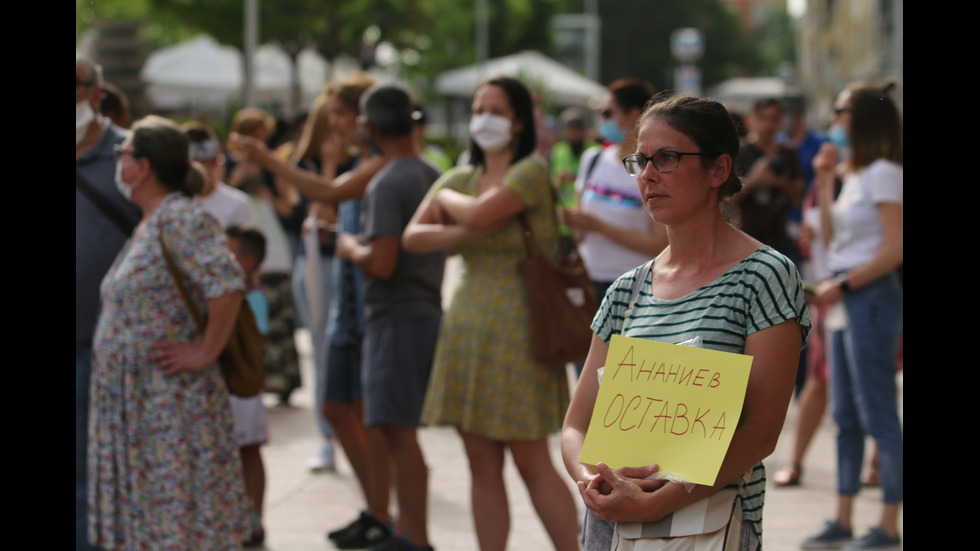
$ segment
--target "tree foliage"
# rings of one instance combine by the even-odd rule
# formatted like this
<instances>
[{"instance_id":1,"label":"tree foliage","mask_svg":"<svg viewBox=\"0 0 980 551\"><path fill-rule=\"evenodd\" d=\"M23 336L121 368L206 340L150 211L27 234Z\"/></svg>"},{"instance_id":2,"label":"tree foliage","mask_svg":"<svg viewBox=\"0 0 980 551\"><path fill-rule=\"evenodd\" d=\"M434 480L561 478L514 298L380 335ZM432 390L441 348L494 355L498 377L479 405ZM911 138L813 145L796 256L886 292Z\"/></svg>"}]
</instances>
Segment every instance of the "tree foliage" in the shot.
<instances>
[{"instance_id":1,"label":"tree foliage","mask_svg":"<svg viewBox=\"0 0 980 551\"><path fill-rule=\"evenodd\" d=\"M477 57L475 0L257 0L259 13L259 43L276 42L292 55L311 44L329 61L343 53L370 62L371 46L386 43L400 53L399 64L408 80L430 82L441 72L474 63ZM602 26L600 79L604 84L628 75L646 79L660 89L672 88L675 63L670 50L670 34L681 27L697 27L705 34L705 52L698 64L702 72L702 83L706 86L736 75L749 73L761 66L759 51L739 30L735 16L721 0L603 0L597 3ZM76 37L97 18L132 18L144 21L143 37L149 49L175 43L200 33L210 34L221 43L243 47L245 0L76 0ZM582 11L582 0L486 0L489 57L496 57L526 50L552 52L551 19L556 14ZM364 42L367 29L375 31L373 42Z\"/></svg>"},{"instance_id":2,"label":"tree foliage","mask_svg":"<svg viewBox=\"0 0 980 551\"><path fill-rule=\"evenodd\" d=\"M417 49L420 55L417 63L404 68L408 74L428 78L432 78L444 71L475 63L477 59L476 18L475 0L418 0L420 10L425 16L427 24L407 32L403 41L396 42L396 46ZM492 58L530 49L547 53L551 50L550 27L550 17L559 13L564 4L564 0L541 0L534 2L522 0L487 1L487 37L488 55Z\"/></svg>"},{"instance_id":3,"label":"tree foliage","mask_svg":"<svg viewBox=\"0 0 980 551\"><path fill-rule=\"evenodd\" d=\"M787 64L796 65L796 36L795 21L787 10L780 10L774 9L768 13L759 28L754 31L754 42L758 45L759 63L753 72L761 76L779 76L782 67Z\"/></svg>"},{"instance_id":4,"label":"tree foliage","mask_svg":"<svg viewBox=\"0 0 980 551\"><path fill-rule=\"evenodd\" d=\"M694 26L702 31L705 41L704 55L697 63L702 73L702 85L707 86L743 73L743 67L755 63L756 54L749 40L740 32L736 16L721 0L603 0L599 5L602 28L601 55L602 62L601 75L605 83L624 77L635 77L650 81L658 90L674 88L673 72L679 63L673 58L670 47L670 37L675 30Z\"/></svg>"}]
</instances>

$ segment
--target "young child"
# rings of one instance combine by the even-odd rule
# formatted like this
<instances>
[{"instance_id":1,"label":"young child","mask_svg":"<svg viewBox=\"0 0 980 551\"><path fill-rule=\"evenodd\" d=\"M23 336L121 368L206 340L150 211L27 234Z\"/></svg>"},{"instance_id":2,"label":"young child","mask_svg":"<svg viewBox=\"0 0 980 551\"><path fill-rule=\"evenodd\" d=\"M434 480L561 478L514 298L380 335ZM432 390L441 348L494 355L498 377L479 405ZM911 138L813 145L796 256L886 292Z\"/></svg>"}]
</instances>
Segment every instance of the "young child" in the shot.
<instances>
[{"instance_id":1,"label":"young child","mask_svg":"<svg viewBox=\"0 0 980 551\"><path fill-rule=\"evenodd\" d=\"M265 538L262 516L265 487L265 472L260 447L268 442L268 420L261 393L255 397L243 398L232 395L230 398L234 420L234 425L239 444L252 528L251 538L243 543L244 548L259 547ZM260 332L266 336L268 329L268 302L259 282L258 268L265 257L266 241L262 232L256 229L230 225L226 230L229 246L244 269L247 283L247 298L255 316Z\"/></svg>"}]
</instances>

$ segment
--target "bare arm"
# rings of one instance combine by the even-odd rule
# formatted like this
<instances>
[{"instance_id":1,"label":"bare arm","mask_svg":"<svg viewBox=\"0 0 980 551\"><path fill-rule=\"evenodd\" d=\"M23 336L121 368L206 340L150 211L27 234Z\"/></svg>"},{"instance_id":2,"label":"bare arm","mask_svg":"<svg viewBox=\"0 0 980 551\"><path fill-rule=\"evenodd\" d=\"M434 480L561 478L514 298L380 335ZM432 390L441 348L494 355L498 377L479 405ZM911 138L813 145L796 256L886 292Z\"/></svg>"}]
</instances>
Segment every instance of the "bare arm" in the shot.
<instances>
[{"instance_id":1,"label":"bare arm","mask_svg":"<svg viewBox=\"0 0 980 551\"><path fill-rule=\"evenodd\" d=\"M243 140L242 144L249 158L253 159L277 177L292 183L301 193L312 199L336 204L344 201L361 197L371 179L385 165L385 160L379 155L373 155L363 158L357 168L334 177L336 167L331 171L325 162L324 176L304 169L277 157L259 140L245 136L239 136Z\"/></svg>"},{"instance_id":2,"label":"bare arm","mask_svg":"<svg viewBox=\"0 0 980 551\"><path fill-rule=\"evenodd\" d=\"M899 267L903 262L903 205L896 203L879 203L877 207L879 218L884 235L884 243L870 260L847 274L848 281L852 288L859 288L878 279Z\"/></svg>"},{"instance_id":3,"label":"bare arm","mask_svg":"<svg viewBox=\"0 0 980 551\"><path fill-rule=\"evenodd\" d=\"M649 232L640 232L628 230L616 225L605 222L580 209L565 209L562 213L562 219L567 226L573 230L573 234L579 239L586 233L591 231L600 233L616 243L628 249L643 253L651 257L658 255L668 245L666 227L653 221Z\"/></svg>"},{"instance_id":4,"label":"bare arm","mask_svg":"<svg viewBox=\"0 0 980 551\"><path fill-rule=\"evenodd\" d=\"M472 234L466 227L455 223L442 208L439 204L427 199L420 204L402 235L402 245L406 251L420 253L451 249L459 243L469 238Z\"/></svg>"},{"instance_id":5,"label":"bare arm","mask_svg":"<svg viewBox=\"0 0 980 551\"><path fill-rule=\"evenodd\" d=\"M295 186L283 178L273 175L273 181L276 193L274 195L272 201L276 212L281 216L290 216L300 200L300 196ZM292 144L284 144L272 152L273 156L288 163L293 149Z\"/></svg>"},{"instance_id":6,"label":"bare arm","mask_svg":"<svg viewBox=\"0 0 980 551\"><path fill-rule=\"evenodd\" d=\"M597 466L579 462L578 458L581 452L594 408L599 386L598 369L603 367L608 351L608 344L593 333L591 346L581 375L576 385L563 425L561 436L561 449L563 461L567 471L571 477L579 486L580 490L594 484L600 493L607 494L611 491L611 487L603 482L601 477L597 478L598 473ZM664 483L658 480L642 480L647 476L656 471L656 465L636 468L624 468L617 471L623 478L630 479L628 483L634 485L639 492L649 492L661 487Z\"/></svg>"},{"instance_id":7,"label":"bare arm","mask_svg":"<svg viewBox=\"0 0 980 551\"><path fill-rule=\"evenodd\" d=\"M816 174L817 196L818 206L820 210L820 228L822 240L825 246L829 247L833 236L832 219L832 207L835 199L834 195L835 179L838 162L838 154L835 146L829 142L823 144L814 158L813 165Z\"/></svg>"},{"instance_id":8,"label":"bare arm","mask_svg":"<svg viewBox=\"0 0 980 551\"><path fill-rule=\"evenodd\" d=\"M899 267L903 262L903 205L898 203L878 203L877 210L884 237L884 242L869 261L848 272L845 276L849 286L853 289L857 289L878 279ZM843 294L838 281L835 279L822 282L818 287L816 299L821 304L832 304L837 302L842 298Z\"/></svg>"},{"instance_id":9,"label":"bare arm","mask_svg":"<svg viewBox=\"0 0 980 551\"><path fill-rule=\"evenodd\" d=\"M767 158L759 158L752 166L743 179L743 191L762 185L768 185L776 187L782 190L788 199L795 207L802 204L805 186L802 176L792 177L786 168L782 168L777 176L771 160Z\"/></svg>"},{"instance_id":10,"label":"bare arm","mask_svg":"<svg viewBox=\"0 0 980 551\"><path fill-rule=\"evenodd\" d=\"M403 234L402 241L406 250L413 252L427 252L450 249L466 239L491 233L500 229L515 214L524 209L524 204L517 193L512 190L500 188L496 188L486 191L479 197L474 197L448 189L440 189L433 198L422 202Z\"/></svg>"},{"instance_id":11,"label":"bare arm","mask_svg":"<svg viewBox=\"0 0 980 551\"><path fill-rule=\"evenodd\" d=\"M399 247L399 238L391 236L376 236L367 243L362 243L357 236L347 233L341 233L337 239L337 254L341 259L352 263L370 277L383 280L390 278L397 266L397 259Z\"/></svg>"},{"instance_id":12,"label":"bare arm","mask_svg":"<svg viewBox=\"0 0 980 551\"><path fill-rule=\"evenodd\" d=\"M599 388L597 369L603 366L608 350L608 344L593 333L591 346L580 377L575 386L571 401L564 420L561 436L561 447L563 462L573 481L589 483L596 474L595 466L581 463L578 459L582 449Z\"/></svg>"},{"instance_id":13,"label":"bare arm","mask_svg":"<svg viewBox=\"0 0 980 551\"><path fill-rule=\"evenodd\" d=\"M475 197L448 189L442 189L436 195L435 200L450 217L461 224L477 230L497 229L515 215L524 210L526 206L517 192L505 187L494 187Z\"/></svg>"},{"instance_id":14,"label":"bare arm","mask_svg":"<svg viewBox=\"0 0 980 551\"><path fill-rule=\"evenodd\" d=\"M209 300L207 304L207 322L203 336L191 342L160 342L155 344L149 358L158 367L164 370L164 375L171 375L180 371L200 371L214 363L226 345L230 336L243 300L243 292L234 292L227 295Z\"/></svg>"}]
</instances>

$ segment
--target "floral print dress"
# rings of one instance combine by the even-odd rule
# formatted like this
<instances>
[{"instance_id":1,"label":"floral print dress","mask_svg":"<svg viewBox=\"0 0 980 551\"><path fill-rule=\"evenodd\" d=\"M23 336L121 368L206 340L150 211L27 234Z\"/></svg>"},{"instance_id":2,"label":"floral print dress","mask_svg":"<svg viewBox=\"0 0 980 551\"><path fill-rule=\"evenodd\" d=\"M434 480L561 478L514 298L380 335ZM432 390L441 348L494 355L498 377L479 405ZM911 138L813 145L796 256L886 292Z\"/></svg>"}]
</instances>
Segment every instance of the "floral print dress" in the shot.
<instances>
[{"instance_id":1,"label":"floral print dress","mask_svg":"<svg viewBox=\"0 0 980 551\"><path fill-rule=\"evenodd\" d=\"M89 474L89 534L93 542L109 549L236 550L249 533L243 478L226 386L216 363L200 372L182 372L168 377L148 360L152 345L162 340L189 341L197 336L197 327L167 267L159 242L161 218L166 245L202 313L207 300L245 289L243 274L214 218L180 193L169 194L127 243L102 281L102 308L93 343L93 370L91 383L88 466Z\"/></svg>"}]
</instances>

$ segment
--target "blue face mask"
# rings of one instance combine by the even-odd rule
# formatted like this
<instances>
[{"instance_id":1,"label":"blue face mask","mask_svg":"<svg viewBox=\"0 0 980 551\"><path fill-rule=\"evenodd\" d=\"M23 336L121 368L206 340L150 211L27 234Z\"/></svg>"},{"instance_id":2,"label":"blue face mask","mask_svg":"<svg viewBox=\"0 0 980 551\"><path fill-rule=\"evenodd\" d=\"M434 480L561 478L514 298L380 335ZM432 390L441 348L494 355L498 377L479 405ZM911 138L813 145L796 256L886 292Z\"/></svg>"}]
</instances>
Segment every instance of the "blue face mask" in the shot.
<instances>
[{"instance_id":1,"label":"blue face mask","mask_svg":"<svg viewBox=\"0 0 980 551\"><path fill-rule=\"evenodd\" d=\"M849 139L843 127L839 124L832 127L828 136L829 139L841 152L849 150Z\"/></svg>"},{"instance_id":2,"label":"blue face mask","mask_svg":"<svg viewBox=\"0 0 980 551\"><path fill-rule=\"evenodd\" d=\"M599 134L602 139L614 143L621 143L625 136L625 132L619 128L617 122L613 119L607 119L601 123L598 129Z\"/></svg>"}]
</instances>

